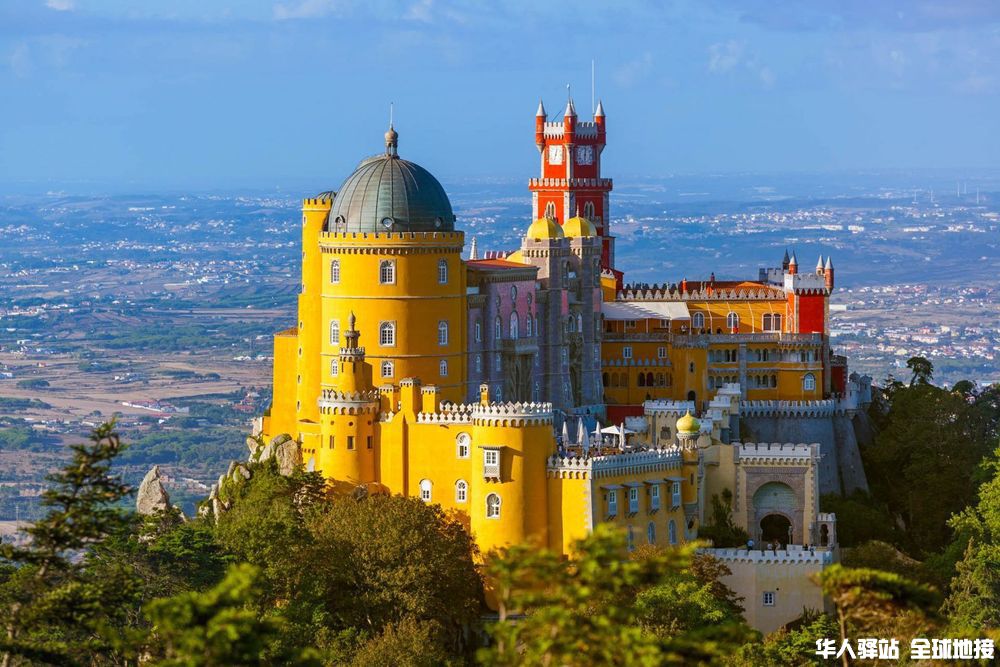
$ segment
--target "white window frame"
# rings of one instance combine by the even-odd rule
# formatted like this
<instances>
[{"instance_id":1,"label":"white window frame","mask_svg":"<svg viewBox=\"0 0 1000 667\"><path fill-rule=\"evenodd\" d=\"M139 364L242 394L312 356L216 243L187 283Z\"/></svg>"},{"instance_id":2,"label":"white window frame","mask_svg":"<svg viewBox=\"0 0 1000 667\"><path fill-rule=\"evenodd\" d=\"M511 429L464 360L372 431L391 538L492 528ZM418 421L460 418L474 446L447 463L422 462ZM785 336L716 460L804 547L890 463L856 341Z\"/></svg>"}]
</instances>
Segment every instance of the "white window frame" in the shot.
<instances>
[{"instance_id":1,"label":"white window frame","mask_svg":"<svg viewBox=\"0 0 1000 667\"><path fill-rule=\"evenodd\" d=\"M676 481L672 483L672 507L676 508L681 506L682 502L681 486L680 482Z\"/></svg>"},{"instance_id":2,"label":"white window frame","mask_svg":"<svg viewBox=\"0 0 1000 667\"><path fill-rule=\"evenodd\" d=\"M383 360L380 365L380 373L382 378L392 378L394 375L394 362L390 360Z\"/></svg>"},{"instance_id":3,"label":"white window frame","mask_svg":"<svg viewBox=\"0 0 1000 667\"><path fill-rule=\"evenodd\" d=\"M803 391L810 392L815 391L816 387L816 381L814 373L808 373L803 376L802 383Z\"/></svg>"},{"instance_id":4,"label":"white window frame","mask_svg":"<svg viewBox=\"0 0 1000 667\"><path fill-rule=\"evenodd\" d=\"M477 342L481 342L482 338L482 328L480 320L476 319L474 326L474 340Z\"/></svg>"},{"instance_id":5,"label":"white window frame","mask_svg":"<svg viewBox=\"0 0 1000 667\"><path fill-rule=\"evenodd\" d=\"M667 349L665 346L661 346L657 348L657 350L658 358L662 359L667 357Z\"/></svg>"},{"instance_id":6,"label":"white window frame","mask_svg":"<svg viewBox=\"0 0 1000 667\"><path fill-rule=\"evenodd\" d=\"M396 343L396 325L395 321L382 321L379 326L379 345L382 347L395 347Z\"/></svg>"},{"instance_id":7,"label":"white window frame","mask_svg":"<svg viewBox=\"0 0 1000 667\"><path fill-rule=\"evenodd\" d=\"M638 487L629 487L628 492L629 514L636 514L639 510L639 491Z\"/></svg>"},{"instance_id":8,"label":"white window frame","mask_svg":"<svg viewBox=\"0 0 1000 667\"><path fill-rule=\"evenodd\" d=\"M727 328L731 331L739 329L740 323L740 318L737 312L731 311L727 314L726 323Z\"/></svg>"},{"instance_id":9,"label":"white window frame","mask_svg":"<svg viewBox=\"0 0 1000 667\"><path fill-rule=\"evenodd\" d=\"M338 377L339 373L339 359L335 358L331 360L331 366L330 371L331 377Z\"/></svg>"},{"instance_id":10,"label":"white window frame","mask_svg":"<svg viewBox=\"0 0 1000 667\"><path fill-rule=\"evenodd\" d=\"M339 320L331 320L329 329L330 337L329 335L331 345L339 348L340 336L340 327Z\"/></svg>"},{"instance_id":11,"label":"white window frame","mask_svg":"<svg viewBox=\"0 0 1000 667\"><path fill-rule=\"evenodd\" d=\"M775 606L776 600L776 593L773 591L764 591L762 594L762 602L763 606Z\"/></svg>"},{"instance_id":12,"label":"white window frame","mask_svg":"<svg viewBox=\"0 0 1000 667\"><path fill-rule=\"evenodd\" d=\"M379 265L379 284L396 284L396 265L395 260L382 260Z\"/></svg>"},{"instance_id":13,"label":"white window frame","mask_svg":"<svg viewBox=\"0 0 1000 667\"><path fill-rule=\"evenodd\" d=\"M460 459L467 459L470 457L471 445L471 437L466 433L460 433L456 438L456 456Z\"/></svg>"},{"instance_id":14,"label":"white window frame","mask_svg":"<svg viewBox=\"0 0 1000 667\"><path fill-rule=\"evenodd\" d=\"M442 359L439 363L439 376L443 377L447 377L449 369L447 360Z\"/></svg>"},{"instance_id":15,"label":"white window frame","mask_svg":"<svg viewBox=\"0 0 1000 667\"><path fill-rule=\"evenodd\" d=\"M622 355L623 359L631 359L633 355L633 351L631 346L624 346L622 349Z\"/></svg>"},{"instance_id":16,"label":"white window frame","mask_svg":"<svg viewBox=\"0 0 1000 667\"><path fill-rule=\"evenodd\" d=\"M704 313L700 312L695 312L692 317L692 328L697 329L704 328L705 324L705 318Z\"/></svg>"},{"instance_id":17,"label":"white window frame","mask_svg":"<svg viewBox=\"0 0 1000 667\"><path fill-rule=\"evenodd\" d=\"M498 342L502 338L503 334L503 326L502 319L498 314L495 320L495 338Z\"/></svg>"},{"instance_id":18,"label":"white window frame","mask_svg":"<svg viewBox=\"0 0 1000 667\"><path fill-rule=\"evenodd\" d=\"M464 480L459 479L455 485L455 503L466 503L468 499L468 483Z\"/></svg>"},{"instance_id":19,"label":"white window frame","mask_svg":"<svg viewBox=\"0 0 1000 667\"><path fill-rule=\"evenodd\" d=\"M432 500L432 493L433 483L428 479L422 479L419 484L420 494L420 499L426 503L430 503Z\"/></svg>"},{"instance_id":20,"label":"white window frame","mask_svg":"<svg viewBox=\"0 0 1000 667\"><path fill-rule=\"evenodd\" d=\"M449 272L447 260L441 258L438 263L438 283L443 285L448 283Z\"/></svg>"},{"instance_id":21,"label":"white window frame","mask_svg":"<svg viewBox=\"0 0 1000 667\"><path fill-rule=\"evenodd\" d=\"M449 342L449 323L445 320L438 321L437 336L439 346L447 346Z\"/></svg>"},{"instance_id":22,"label":"white window frame","mask_svg":"<svg viewBox=\"0 0 1000 667\"><path fill-rule=\"evenodd\" d=\"M485 513L487 519L499 519L501 514L502 500L498 493L493 493L487 494L485 501ZM491 499L495 499L495 502L492 502Z\"/></svg>"}]
</instances>

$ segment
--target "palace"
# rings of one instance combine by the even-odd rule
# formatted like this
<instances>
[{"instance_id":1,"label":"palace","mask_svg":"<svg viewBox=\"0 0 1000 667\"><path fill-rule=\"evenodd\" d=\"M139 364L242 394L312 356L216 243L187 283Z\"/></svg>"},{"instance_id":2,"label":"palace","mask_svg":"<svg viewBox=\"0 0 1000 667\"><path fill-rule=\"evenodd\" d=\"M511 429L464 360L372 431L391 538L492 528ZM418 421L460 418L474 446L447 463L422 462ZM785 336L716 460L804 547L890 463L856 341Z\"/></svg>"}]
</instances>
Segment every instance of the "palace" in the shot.
<instances>
[{"instance_id":1,"label":"palace","mask_svg":"<svg viewBox=\"0 0 1000 667\"><path fill-rule=\"evenodd\" d=\"M626 283L615 258L610 209L611 180L600 173L608 126L602 104L591 121L580 121L570 100L560 121L550 122L541 103L534 122L541 176L529 181L534 216L518 248L481 253L474 239L464 260L465 239L445 191L431 173L398 155L399 134L390 126L382 154L365 159L338 189L304 200L298 325L274 336L274 401L255 429L266 441L286 434L297 442L308 468L321 471L336 490L410 495L458 512L484 553L508 544L530 540L563 553L601 521L621 526L631 548L640 543L667 545L692 540L710 517L713 497L731 497L733 518L758 544L712 551L734 571L729 585L747 598L747 618L758 629L770 630L825 602L808 577L836 559L836 517L819 512L820 493L865 487L851 424L870 393L866 378L847 377L845 359L830 354L827 303L835 284L832 260L820 258L814 271L801 271L794 253L748 281L690 280L652 285Z\"/></svg>"}]
</instances>

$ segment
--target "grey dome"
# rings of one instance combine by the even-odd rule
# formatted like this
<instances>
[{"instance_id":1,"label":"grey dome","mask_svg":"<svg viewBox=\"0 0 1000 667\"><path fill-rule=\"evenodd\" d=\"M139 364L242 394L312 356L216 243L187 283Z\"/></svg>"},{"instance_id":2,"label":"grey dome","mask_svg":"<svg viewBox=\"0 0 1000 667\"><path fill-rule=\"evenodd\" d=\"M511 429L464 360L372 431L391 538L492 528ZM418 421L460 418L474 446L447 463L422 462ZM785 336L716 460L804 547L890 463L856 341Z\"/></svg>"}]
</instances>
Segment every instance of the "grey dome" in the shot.
<instances>
[{"instance_id":1,"label":"grey dome","mask_svg":"<svg viewBox=\"0 0 1000 667\"><path fill-rule=\"evenodd\" d=\"M386 134L387 149L385 154L363 160L353 174L345 180L336 194L328 219L328 230L332 232L360 232L453 231L455 218L450 202L442 186L432 174L417 164L399 158L396 152L396 133L391 129Z\"/></svg>"}]
</instances>

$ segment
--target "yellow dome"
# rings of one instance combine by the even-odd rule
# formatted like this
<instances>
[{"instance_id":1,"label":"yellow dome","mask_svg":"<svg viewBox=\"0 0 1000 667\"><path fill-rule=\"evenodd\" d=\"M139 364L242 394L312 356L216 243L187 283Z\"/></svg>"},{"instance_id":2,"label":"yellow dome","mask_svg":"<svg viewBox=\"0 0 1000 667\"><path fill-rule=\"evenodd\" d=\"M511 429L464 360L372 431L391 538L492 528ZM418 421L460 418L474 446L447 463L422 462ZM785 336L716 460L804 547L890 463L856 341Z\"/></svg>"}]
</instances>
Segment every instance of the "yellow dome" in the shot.
<instances>
[{"instance_id":1,"label":"yellow dome","mask_svg":"<svg viewBox=\"0 0 1000 667\"><path fill-rule=\"evenodd\" d=\"M593 237L597 235L594 225L586 218L579 216L568 219L563 227L563 231L566 237Z\"/></svg>"},{"instance_id":2,"label":"yellow dome","mask_svg":"<svg viewBox=\"0 0 1000 667\"><path fill-rule=\"evenodd\" d=\"M560 225L550 218L544 217L534 221L527 230L526 237L533 240L554 239L563 238L564 234Z\"/></svg>"},{"instance_id":3,"label":"yellow dome","mask_svg":"<svg viewBox=\"0 0 1000 667\"><path fill-rule=\"evenodd\" d=\"M678 434L687 433L687 434L698 433L700 430L700 422L688 412L685 415L679 418L676 423L676 430Z\"/></svg>"}]
</instances>

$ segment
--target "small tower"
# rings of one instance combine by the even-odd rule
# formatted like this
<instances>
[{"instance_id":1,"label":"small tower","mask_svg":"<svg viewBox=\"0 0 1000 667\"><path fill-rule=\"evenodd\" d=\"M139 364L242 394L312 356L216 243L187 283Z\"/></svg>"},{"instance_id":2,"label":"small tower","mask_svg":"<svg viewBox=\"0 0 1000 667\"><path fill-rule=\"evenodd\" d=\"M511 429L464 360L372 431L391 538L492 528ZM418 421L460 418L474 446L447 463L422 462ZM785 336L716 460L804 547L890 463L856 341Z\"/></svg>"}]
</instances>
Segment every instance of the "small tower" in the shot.
<instances>
[{"instance_id":1,"label":"small tower","mask_svg":"<svg viewBox=\"0 0 1000 667\"><path fill-rule=\"evenodd\" d=\"M793 250L788 265L787 272L792 275L797 274L798 265L796 255Z\"/></svg>"},{"instance_id":2,"label":"small tower","mask_svg":"<svg viewBox=\"0 0 1000 667\"><path fill-rule=\"evenodd\" d=\"M544 128L547 116L542 100L540 100L536 114L535 121L535 125L536 145L540 153L544 150L545 141L544 136Z\"/></svg>"},{"instance_id":3,"label":"small tower","mask_svg":"<svg viewBox=\"0 0 1000 667\"><path fill-rule=\"evenodd\" d=\"M788 271L790 261L789 254L786 247L784 254L782 262L782 271Z\"/></svg>"},{"instance_id":4,"label":"small tower","mask_svg":"<svg viewBox=\"0 0 1000 667\"><path fill-rule=\"evenodd\" d=\"M676 432L679 446L683 449L691 449L695 447L700 433L701 427L699 420L692 416L688 410L686 414L678 419L675 425Z\"/></svg>"},{"instance_id":5,"label":"small tower","mask_svg":"<svg viewBox=\"0 0 1000 667\"><path fill-rule=\"evenodd\" d=\"M831 257L827 256L824 269L825 285L826 289L832 291L834 287L834 268Z\"/></svg>"},{"instance_id":6,"label":"small tower","mask_svg":"<svg viewBox=\"0 0 1000 667\"><path fill-rule=\"evenodd\" d=\"M816 266L815 271L817 275L823 275L824 269L823 257L820 253Z\"/></svg>"}]
</instances>

